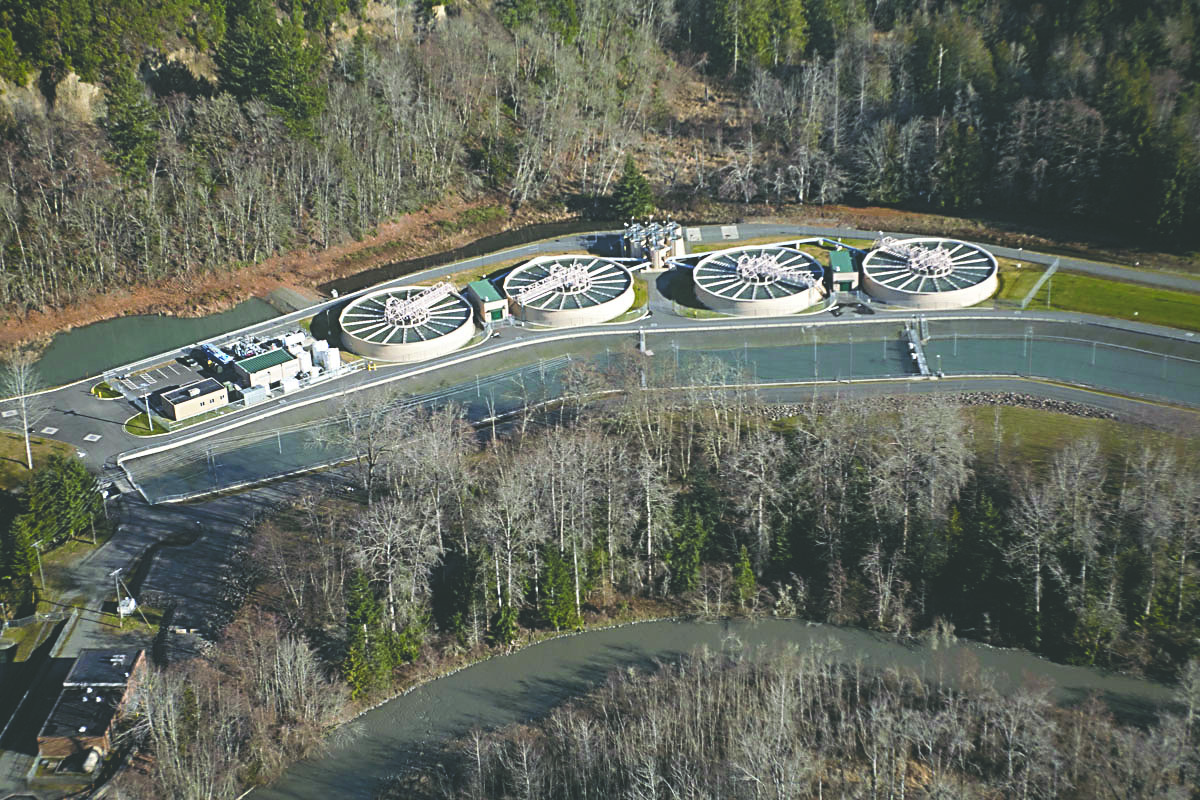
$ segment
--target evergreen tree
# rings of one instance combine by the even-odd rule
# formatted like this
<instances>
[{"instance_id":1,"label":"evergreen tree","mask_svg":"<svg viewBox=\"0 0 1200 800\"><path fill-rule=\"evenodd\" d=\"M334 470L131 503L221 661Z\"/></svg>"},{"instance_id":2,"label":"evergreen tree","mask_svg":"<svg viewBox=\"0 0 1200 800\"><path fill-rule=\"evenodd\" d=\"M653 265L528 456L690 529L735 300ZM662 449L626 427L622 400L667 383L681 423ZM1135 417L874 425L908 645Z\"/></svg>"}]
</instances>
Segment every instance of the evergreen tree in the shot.
<instances>
[{"instance_id":1,"label":"evergreen tree","mask_svg":"<svg viewBox=\"0 0 1200 800\"><path fill-rule=\"evenodd\" d=\"M36 469L27 486L26 510L14 522L14 527L20 527L31 544L41 542L43 552L61 544L73 537L82 536L93 526L95 518L101 511L101 501L94 477L80 461L55 454Z\"/></svg>"},{"instance_id":2,"label":"evergreen tree","mask_svg":"<svg viewBox=\"0 0 1200 800\"><path fill-rule=\"evenodd\" d=\"M573 41L579 31L579 16L576 0L501 0L496 7L500 20L510 30L520 26L542 23L548 25L549 29L561 35L568 42Z\"/></svg>"},{"instance_id":3,"label":"evergreen tree","mask_svg":"<svg viewBox=\"0 0 1200 800\"><path fill-rule=\"evenodd\" d=\"M348 79L353 82L358 83L366 79L367 67L370 56L370 43L365 26L359 26L352 41L351 49L345 60L345 72Z\"/></svg>"},{"instance_id":4,"label":"evergreen tree","mask_svg":"<svg viewBox=\"0 0 1200 800\"><path fill-rule=\"evenodd\" d=\"M702 557L709 538L709 531L700 515L693 508L688 508L672 526L670 532L670 544L664 557L671 571L671 591L677 594L685 594L694 588Z\"/></svg>"},{"instance_id":5,"label":"evergreen tree","mask_svg":"<svg viewBox=\"0 0 1200 800\"><path fill-rule=\"evenodd\" d=\"M15 585L30 581L36 570L36 554L33 547L33 539L27 522L18 517L0 533L0 579L5 579Z\"/></svg>"},{"instance_id":6,"label":"evergreen tree","mask_svg":"<svg viewBox=\"0 0 1200 800\"><path fill-rule=\"evenodd\" d=\"M393 666L393 643L382 627L382 606L371 587L366 573L359 568L351 573L346 589L346 596L348 639L347 651L342 666L342 672L351 689L352 698L359 699L385 683Z\"/></svg>"},{"instance_id":7,"label":"evergreen tree","mask_svg":"<svg viewBox=\"0 0 1200 800\"><path fill-rule=\"evenodd\" d=\"M376 684L377 673L369 653L370 647L366 631L360 626L351 629L350 640L342 667L342 674L350 689L351 697L356 700L365 697Z\"/></svg>"},{"instance_id":8,"label":"evergreen tree","mask_svg":"<svg viewBox=\"0 0 1200 800\"><path fill-rule=\"evenodd\" d=\"M292 129L299 133L311 133L312 125L324 106L325 90L319 80L323 57L321 49L309 39L302 22L301 10L297 7L291 18L277 22L272 7L263 0L250 0L234 20L216 55L221 87L241 100L260 99L279 111Z\"/></svg>"},{"instance_id":9,"label":"evergreen tree","mask_svg":"<svg viewBox=\"0 0 1200 800\"><path fill-rule=\"evenodd\" d=\"M15 85L23 85L28 73L28 66L19 53L12 35L11 27L8 21L10 14L0 14L0 77Z\"/></svg>"},{"instance_id":10,"label":"evergreen tree","mask_svg":"<svg viewBox=\"0 0 1200 800\"><path fill-rule=\"evenodd\" d=\"M642 174L631 156L627 156L622 175L615 187L613 198L613 208L621 218L641 218L653 213L655 202L648 180Z\"/></svg>"},{"instance_id":11,"label":"evergreen tree","mask_svg":"<svg viewBox=\"0 0 1200 800\"><path fill-rule=\"evenodd\" d=\"M540 609L541 616L545 624L553 626L556 631L564 629L577 627L580 622L579 612L574 600L574 588L572 571L555 544L550 544L545 548Z\"/></svg>"},{"instance_id":12,"label":"evergreen tree","mask_svg":"<svg viewBox=\"0 0 1200 800\"><path fill-rule=\"evenodd\" d=\"M145 175L158 141L157 113L134 69L127 61L114 72L107 99L107 112L103 125L112 149L108 155L109 161L130 177L136 179Z\"/></svg>"},{"instance_id":13,"label":"evergreen tree","mask_svg":"<svg viewBox=\"0 0 1200 800\"><path fill-rule=\"evenodd\" d=\"M492 621L492 639L495 644L508 645L515 641L518 633L518 612L511 604L505 603L498 610Z\"/></svg>"},{"instance_id":14,"label":"evergreen tree","mask_svg":"<svg viewBox=\"0 0 1200 800\"><path fill-rule=\"evenodd\" d=\"M934 196L939 206L949 209L970 209L979 204L984 180L984 152L978 131L974 125L954 120L943 137L943 145L934 168Z\"/></svg>"},{"instance_id":15,"label":"evergreen tree","mask_svg":"<svg viewBox=\"0 0 1200 800\"><path fill-rule=\"evenodd\" d=\"M757 584L747 549L744 545L740 548L738 560L733 568L733 578L734 592L740 606L744 609L751 601L757 592Z\"/></svg>"}]
</instances>

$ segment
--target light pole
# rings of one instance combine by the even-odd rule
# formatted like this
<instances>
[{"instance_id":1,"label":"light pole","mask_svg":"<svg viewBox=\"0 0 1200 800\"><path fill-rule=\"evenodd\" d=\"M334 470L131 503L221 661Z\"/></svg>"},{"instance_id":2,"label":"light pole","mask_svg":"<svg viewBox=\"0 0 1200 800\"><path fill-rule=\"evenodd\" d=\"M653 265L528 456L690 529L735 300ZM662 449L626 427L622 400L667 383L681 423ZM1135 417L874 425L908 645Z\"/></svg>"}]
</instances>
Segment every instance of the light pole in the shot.
<instances>
[{"instance_id":1,"label":"light pole","mask_svg":"<svg viewBox=\"0 0 1200 800\"><path fill-rule=\"evenodd\" d=\"M40 541L33 545L36 553L38 565L40 581L42 590L45 591L45 584L44 573L40 553L42 542Z\"/></svg>"},{"instance_id":2,"label":"light pole","mask_svg":"<svg viewBox=\"0 0 1200 800\"><path fill-rule=\"evenodd\" d=\"M1032 354L1033 332L1032 325L1027 328L1028 343L1027 348L1027 376L1031 376L1032 372Z\"/></svg>"},{"instance_id":3,"label":"light pole","mask_svg":"<svg viewBox=\"0 0 1200 800\"><path fill-rule=\"evenodd\" d=\"M116 601L116 610L119 621L119 626L123 628L123 614L121 608L120 583L119 578L122 568L116 568L109 574L114 580L114 585Z\"/></svg>"},{"instance_id":4,"label":"light pole","mask_svg":"<svg viewBox=\"0 0 1200 800\"><path fill-rule=\"evenodd\" d=\"M818 379L819 375L817 355L817 334L814 326L813 335L813 346L814 368L814 380Z\"/></svg>"}]
</instances>

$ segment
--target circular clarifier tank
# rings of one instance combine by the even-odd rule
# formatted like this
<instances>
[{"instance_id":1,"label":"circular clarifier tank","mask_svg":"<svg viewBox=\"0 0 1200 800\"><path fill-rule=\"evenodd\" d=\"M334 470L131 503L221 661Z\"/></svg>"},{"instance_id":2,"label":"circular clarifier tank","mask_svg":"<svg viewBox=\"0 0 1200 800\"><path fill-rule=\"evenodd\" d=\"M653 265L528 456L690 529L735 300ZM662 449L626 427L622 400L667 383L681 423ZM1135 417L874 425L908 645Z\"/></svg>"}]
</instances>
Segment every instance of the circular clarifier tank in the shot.
<instances>
[{"instance_id":1,"label":"circular clarifier tank","mask_svg":"<svg viewBox=\"0 0 1200 800\"><path fill-rule=\"evenodd\" d=\"M622 263L608 258L579 255L537 257L515 268L503 281L503 290L512 301L514 314L527 322L553 327L569 327L607 322L628 311L634 300L633 276Z\"/></svg>"},{"instance_id":2,"label":"circular clarifier tank","mask_svg":"<svg viewBox=\"0 0 1200 800\"><path fill-rule=\"evenodd\" d=\"M692 272L697 298L710 309L738 316L772 316L796 313L817 304L824 296L822 281L823 269L813 256L791 247L766 245L732 248L710 254L699 261Z\"/></svg>"},{"instance_id":3,"label":"circular clarifier tank","mask_svg":"<svg viewBox=\"0 0 1200 800\"><path fill-rule=\"evenodd\" d=\"M447 283L443 282L429 287L416 286L394 287L371 292L352 301L340 314L341 338L345 347L358 355L378 360L405 363L427 360L453 352L468 343L475 333L471 305Z\"/></svg>"},{"instance_id":4,"label":"circular clarifier tank","mask_svg":"<svg viewBox=\"0 0 1200 800\"><path fill-rule=\"evenodd\" d=\"M885 237L864 258L862 264L863 288L874 298L893 305L921 309L942 309L967 307L983 301L992 295L998 287L998 269L995 257L981 246L957 240L934 237L900 239Z\"/></svg>"}]
</instances>

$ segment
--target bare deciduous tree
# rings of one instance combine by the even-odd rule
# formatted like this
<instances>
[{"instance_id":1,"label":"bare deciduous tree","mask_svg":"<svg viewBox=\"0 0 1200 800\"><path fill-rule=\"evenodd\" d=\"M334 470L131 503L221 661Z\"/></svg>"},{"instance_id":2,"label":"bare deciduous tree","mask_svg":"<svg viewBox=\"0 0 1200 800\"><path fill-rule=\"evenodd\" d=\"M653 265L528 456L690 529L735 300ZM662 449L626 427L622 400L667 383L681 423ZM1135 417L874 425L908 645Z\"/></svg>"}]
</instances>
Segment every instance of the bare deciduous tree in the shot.
<instances>
[{"instance_id":1,"label":"bare deciduous tree","mask_svg":"<svg viewBox=\"0 0 1200 800\"><path fill-rule=\"evenodd\" d=\"M8 354L0 368L0 389L8 398L12 398L9 402L18 412L14 420L20 425L24 440L27 469L33 470L33 463L31 445L31 429L48 413L49 408L41 397L36 393L42 388L34 356L27 351L15 350Z\"/></svg>"}]
</instances>

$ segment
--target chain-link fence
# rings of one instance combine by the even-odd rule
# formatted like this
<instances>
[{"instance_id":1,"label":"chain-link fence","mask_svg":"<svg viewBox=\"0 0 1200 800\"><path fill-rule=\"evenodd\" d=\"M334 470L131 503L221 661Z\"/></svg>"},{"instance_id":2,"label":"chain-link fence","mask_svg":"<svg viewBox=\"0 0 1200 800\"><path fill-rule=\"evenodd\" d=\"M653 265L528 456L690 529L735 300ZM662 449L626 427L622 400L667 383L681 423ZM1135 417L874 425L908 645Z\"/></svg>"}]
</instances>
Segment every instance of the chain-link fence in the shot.
<instances>
[{"instance_id":1,"label":"chain-link fence","mask_svg":"<svg viewBox=\"0 0 1200 800\"><path fill-rule=\"evenodd\" d=\"M919 377L920 371L898 319L850 325L722 332L646 331L645 343L653 355L636 353L629 334L587 344L570 342L573 354L536 358L496 373L457 382L390 400L394 413L457 404L473 423L487 422L562 397L570 384L568 369L572 364L592 373L589 391L615 388L785 384ZM1200 344L1187 339L1162 337L1093 324L960 318L929 321L912 327L923 336L925 359L932 374L1026 376L1086 386L1108 392L1200 406ZM134 485L153 503L246 485L342 461L353 455L336 429L346 424L331 402L309 408L307 419L271 418L256 426L123 462Z\"/></svg>"}]
</instances>

